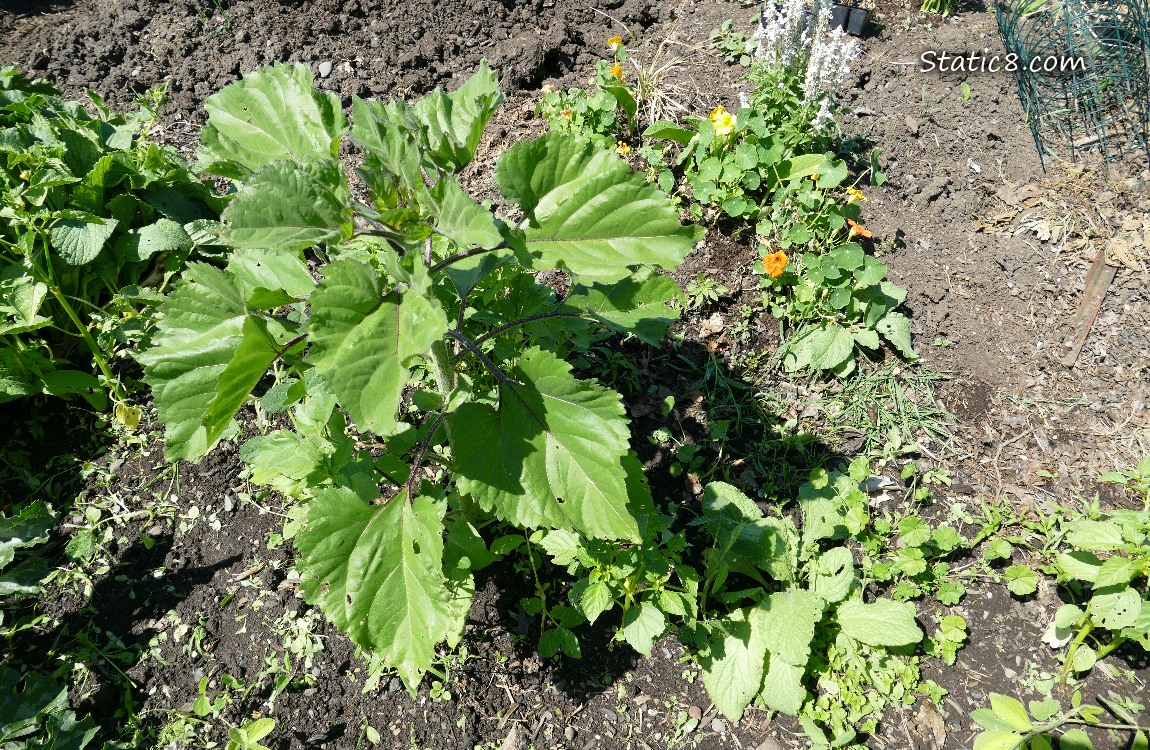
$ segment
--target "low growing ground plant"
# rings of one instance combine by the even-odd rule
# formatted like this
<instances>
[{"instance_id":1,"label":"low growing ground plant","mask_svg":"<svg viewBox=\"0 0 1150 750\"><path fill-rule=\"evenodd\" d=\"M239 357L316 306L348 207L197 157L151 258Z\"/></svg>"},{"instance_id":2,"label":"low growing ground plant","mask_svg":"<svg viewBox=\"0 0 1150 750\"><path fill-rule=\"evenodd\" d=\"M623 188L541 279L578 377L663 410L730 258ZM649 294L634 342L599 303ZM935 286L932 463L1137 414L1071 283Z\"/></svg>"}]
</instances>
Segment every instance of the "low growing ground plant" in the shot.
<instances>
[{"instance_id":1,"label":"low growing ground plant","mask_svg":"<svg viewBox=\"0 0 1150 750\"><path fill-rule=\"evenodd\" d=\"M0 232L0 403L35 394L80 395L97 408L103 408L111 392L119 421L134 427L140 419L112 367L112 360L144 336L150 317L145 314L160 298L165 283L193 250L216 242L203 228L216 217L224 201L194 175L175 151L146 141L147 125L154 120L157 97L140 101L141 111L128 116L111 113L94 94L89 94L94 115L77 103L64 101L50 84L30 81L9 67L0 70L0 217L4 219ZM98 376L88 371L94 362Z\"/></svg>"}]
</instances>

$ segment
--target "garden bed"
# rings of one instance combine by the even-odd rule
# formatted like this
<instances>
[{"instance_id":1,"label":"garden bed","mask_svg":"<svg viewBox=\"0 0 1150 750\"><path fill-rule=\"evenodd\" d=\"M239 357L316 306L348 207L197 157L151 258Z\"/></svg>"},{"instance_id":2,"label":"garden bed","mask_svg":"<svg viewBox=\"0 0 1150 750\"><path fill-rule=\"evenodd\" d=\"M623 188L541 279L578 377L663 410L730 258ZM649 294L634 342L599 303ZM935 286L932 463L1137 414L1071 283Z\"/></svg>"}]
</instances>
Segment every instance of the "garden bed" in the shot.
<instances>
[{"instance_id":1,"label":"garden bed","mask_svg":"<svg viewBox=\"0 0 1150 750\"><path fill-rule=\"evenodd\" d=\"M778 448L773 475L742 473L742 487L785 486L792 496L814 460L870 453L874 472L893 482L870 500L875 513L894 509L902 496L901 461L915 459L919 472L945 470L953 482L935 486L921 516L936 523L988 506L1035 518L1099 493L1103 510L1138 507L1133 496L1095 482L1102 473L1129 469L1150 452L1149 372L1150 170L1129 164L1117 182L1091 166L1051 165L1043 172L1009 75L922 73L917 63L923 50L999 49L992 9L966 10L945 21L882 0L875 28L840 98L843 131L880 150L886 184L867 188L868 251L890 267L890 279L907 290L919 364L898 364L893 354L863 370L957 416L951 428L904 456L878 430L894 396L865 396L833 380L786 375L769 363L779 338L777 321L760 307L755 233L718 222L675 274L685 289L706 280L675 330L687 340L678 352L630 343L587 363L601 380L613 373L632 422L632 438L659 502L699 503L691 477L671 471L675 456L646 439L669 419L659 411L669 395L683 433L703 446L709 440L692 413L722 403L735 413L756 403L760 430L813 436ZM87 657L71 692L74 709L110 727L126 719L125 690L130 687L135 713L154 728L194 715L197 697L232 696L218 713L234 726L266 714L277 721L265 743L274 748L365 748L378 732L381 747L472 748L806 748L797 723L753 708L737 723L719 714L679 642L668 636L647 659L612 639L610 614L583 637L581 660L543 661L536 651L538 624L519 604L533 584L507 563L481 571L464 641L413 699L396 676L380 676L339 631L303 602L275 499L254 501L234 441L197 464L163 462L162 427L153 421L109 449L90 442L89 423L58 403L51 415L6 403L33 463L58 468L55 488L74 492L97 519L64 517L53 543L57 549L78 526L110 531L90 577L61 578L61 593L36 605L48 620L13 641L22 650L54 648ZM55 81L71 98L90 88L124 108L143 90L166 81L171 99L153 133L189 155L198 140L205 99L244 72L278 60L309 63L319 88L341 96L412 96L441 84L454 89L485 57L500 71L508 95L476 156L481 175L511 145L546 130L535 112L542 85L583 85L614 34L634 33L631 55L655 55L660 44L684 60L667 81L690 112L704 117L716 105L736 109L742 69L707 48L710 31L729 18L748 32L750 8L731 2L385 2L323 0L307 4L265 1L79 2L10 4L0 15L0 62ZM961 604L919 601L919 621L928 633L946 613L964 617L971 637L953 667L923 659L923 674L950 693L936 706L927 700L889 709L868 747L966 749L977 730L968 715L996 692L1032 699L1059 670L1058 654L1041 641L1061 598L1045 579L1034 594L1018 597L990 578L969 580ZM1076 364L1061 363L1090 263L1104 245L1119 271ZM1145 652L1121 649L1080 686L1089 701L1099 694L1145 695ZM59 424L75 421L74 444L43 445ZM307 675L307 685L270 695L278 674ZM855 399L873 398L861 421L840 419ZM951 373L931 393L916 368ZM1129 736L1098 732L1095 747L1118 749ZM471 195L493 198L493 186L469 174ZM245 436L261 429L251 413L241 412ZM205 736L226 743L223 723L205 728ZM749 437L732 445L749 453L763 445ZM55 454L80 456L85 472L63 459ZM8 477L5 492L29 491ZM977 524L959 520L963 533L973 535Z\"/></svg>"}]
</instances>

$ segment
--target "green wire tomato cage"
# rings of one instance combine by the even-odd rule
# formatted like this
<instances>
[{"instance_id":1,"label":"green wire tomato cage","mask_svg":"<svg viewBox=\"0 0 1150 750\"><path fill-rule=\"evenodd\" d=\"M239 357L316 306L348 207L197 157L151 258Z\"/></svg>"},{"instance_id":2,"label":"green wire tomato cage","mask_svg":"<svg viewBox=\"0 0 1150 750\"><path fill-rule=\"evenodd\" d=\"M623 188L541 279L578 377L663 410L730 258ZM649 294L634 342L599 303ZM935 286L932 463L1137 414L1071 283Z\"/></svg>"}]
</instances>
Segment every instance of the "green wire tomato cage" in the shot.
<instances>
[{"instance_id":1,"label":"green wire tomato cage","mask_svg":"<svg viewBox=\"0 0 1150 750\"><path fill-rule=\"evenodd\" d=\"M1109 163L1129 157L1150 162L1150 0L997 0L996 17L1020 97L1044 168L1047 155L1077 161L1092 154Z\"/></svg>"}]
</instances>

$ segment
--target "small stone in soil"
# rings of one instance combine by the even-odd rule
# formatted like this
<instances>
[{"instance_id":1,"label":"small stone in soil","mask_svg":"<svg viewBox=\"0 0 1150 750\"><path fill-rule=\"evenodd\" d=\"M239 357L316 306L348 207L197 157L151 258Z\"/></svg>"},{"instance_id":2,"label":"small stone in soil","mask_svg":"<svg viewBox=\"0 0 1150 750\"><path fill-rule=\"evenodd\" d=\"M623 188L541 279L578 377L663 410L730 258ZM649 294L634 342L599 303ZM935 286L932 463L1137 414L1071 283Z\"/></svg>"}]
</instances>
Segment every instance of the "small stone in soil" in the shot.
<instances>
[{"instance_id":1,"label":"small stone in soil","mask_svg":"<svg viewBox=\"0 0 1150 750\"><path fill-rule=\"evenodd\" d=\"M693 706L689 706L687 712L690 717L696 720L701 720L702 712L700 707L692 705Z\"/></svg>"},{"instance_id":2,"label":"small stone in soil","mask_svg":"<svg viewBox=\"0 0 1150 750\"><path fill-rule=\"evenodd\" d=\"M723 733L726 731L726 727L722 720L718 718L714 718L711 723L711 729L716 733Z\"/></svg>"},{"instance_id":3,"label":"small stone in soil","mask_svg":"<svg viewBox=\"0 0 1150 750\"><path fill-rule=\"evenodd\" d=\"M333 67L333 63L330 61L321 61L318 66L318 72L321 77L326 78L332 71Z\"/></svg>"},{"instance_id":4,"label":"small stone in soil","mask_svg":"<svg viewBox=\"0 0 1150 750\"><path fill-rule=\"evenodd\" d=\"M567 726L564 731L564 736L567 741L573 741L576 735L576 730L571 726Z\"/></svg>"}]
</instances>

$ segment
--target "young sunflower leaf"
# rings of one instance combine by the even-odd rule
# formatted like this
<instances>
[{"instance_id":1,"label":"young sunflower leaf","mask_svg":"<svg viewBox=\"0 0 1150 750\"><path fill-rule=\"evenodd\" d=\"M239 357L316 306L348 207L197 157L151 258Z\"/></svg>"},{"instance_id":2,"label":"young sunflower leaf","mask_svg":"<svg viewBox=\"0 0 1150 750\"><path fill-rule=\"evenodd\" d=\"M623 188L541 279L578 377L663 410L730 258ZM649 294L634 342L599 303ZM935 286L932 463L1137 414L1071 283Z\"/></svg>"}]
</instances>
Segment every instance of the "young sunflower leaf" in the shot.
<instances>
[{"instance_id":1,"label":"young sunflower leaf","mask_svg":"<svg viewBox=\"0 0 1150 750\"><path fill-rule=\"evenodd\" d=\"M269 331L265 319L248 316L243 321L242 338L231 360L220 374L217 385L215 398L207 405L201 421L206 433L205 438L208 445L214 445L230 423L236 412L281 352Z\"/></svg>"},{"instance_id":2,"label":"young sunflower leaf","mask_svg":"<svg viewBox=\"0 0 1150 750\"><path fill-rule=\"evenodd\" d=\"M365 503L347 488L321 490L309 504L305 526L296 537L302 586L310 604L318 604L333 623L359 645L382 655L386 664L395 668L411 692L434 660L434 646L454 629L454 617L442 565L444 528L434 501L422 496L410 501L404 491L380 506Z\"/></svg>"},{"instance_id":3,"label":"young sunflower leaf","mask_svg":"<svg viewBox=\"0 0 1150 750\"><path fill-rule=\"evenodd\" d=\"M308 297L315 287L315 283L299 253L269 250L250 249L242 253L233 253L228 264L228 270L252 288L285 293L289 298L300 299Z\"/></svg>"},{"instance_id":4,"label":"young sunflower leaf","mask_svg":"<svg viewBox=\"0 0 1150 750\"><path fill-rule=\"evenodd\" d=\"M411 291L405 293L395 290L384 293L384 280L370 267L355 260L335 261L325 268L323 280L310 297L311 315L307 329L312 345L308 358L358 426L380 435L389 435L396 429L396 414L403 390L410 378L409 366L414 357L424 354L447 331L447 319L439 303Z\"/></svg>"},{"instance_id":5,"label":"young sunflower leaf","mask_svg":"<svg viewBox=\"0 0 1150 750\"><path fill-rule=\"evenodd\" d=\"M678 266L702 235L701 227L680 225L677 212L668 197L618 157L593 143L553 133L536 140L520 143L507 150L497 166L496 179L502 193L525 211L526 250L518 252L521 263L534 271L560 267L591 282L611 282L624 278L640 265L670 270Z\"/></svg>"},{"instance_id":6,"label":"young sunflower leaf","mask_svg":"<svg viewBox=\"0 0 1150 750\"><path fill-rule=\"evenodd\" d=\"M67 264L75 266L89 264L98 257L118 225L116 219L102 219L94 216L89 220L66 218L61 220L53 226L50 232L50 242L59 255Z\"/></svg>"},{"instance_id":7,"label":"young sunflower leaf","mask_svg":"<svg viewBox=\"0 0 1150 750\"><path fill-rule=\"evenodd\" d=\"M452 172L459 170L471 161L488 122L503 99L498 87L498 78L483 60L477 71L457 91L446 93L438 89L413 104L410 110L424 128L424 138L427 155L437 166Z\"/></svg>"},{"instance_id":8,"label":"young sunflower leaf","mask_svg":"<svg viewBox=\"0 0 1150 750\"><path fill-rule=\"evenodd\" d=\"M205 172L240 179L277 160L286 159L296 161L312 158L333 158L338 156L339 141L347 127L339 99L335 93L322 94L315 91L311 69L303 65L276 64L245 75L242 80L226 87L205 101L208 121L201 134L201 146L197 154Z\"/></svg>"},{"instance_id":9,"label":"young sunflower leaf","mask_svg":"<svg viewBox=\"0 0 1150 750\"><path fill-rule=\"evenodd\" d=\"M810 591L797 589L785 592L777 592L751 610L749 617L753 628L761 630L769 646L772 662L780 660L797 667L805 667L810 657L810 650L816 626L822 617L824 604L822 600Z\"/></svg>"},{"instance_id":10,"label":"young sunflower leaf","mask_svg":"<svg viewBox=\"0 0 1150 750\"><path fill-rule=\"evenodd\" d=\"M188 264L184 274L186 280L160 308L163 316L150 348L136 357L145 366L145 381L152 388L160 419L166 425L165 453L169 460L198 460L212 448L234 413L224 415L230 403L240 404L236 399L247 383L254 385L273 357L268 349L267 332L247 327L246 291L238 279L226 272L205 264ZM237 354L246 341L243 362L232 366ZM228 369L228 382L221 384L221 378ZM204 419L210 405L214 415Z\"/></svg>"},{"instance_id":11,"label":"young sunflower leaf","mask_svg":"<svg viewBox=\"0 0 1150 750\"><path fill-rule=\"evenodd\" d=\"M719 627L713 632L711 641L699 656L699 664L703 674L704 685L711 699L723 714L731 721L739 721L746 707L760 690L763 681L767 650L766 636L762 629L754 626L748 619L746 611L738 609L719 623Z\"/></svg>"},{"instance_id":12,"label":"young sunflower leaf","mask_svg":"<svg viewBox=\"0 0 1150 750\"><path fill-rule=\"evenodd\" d=\"M464 191L455 177L445 177L430 191L431 211L436 219L435 230L463 248L475 247L489 249L498 247L504 240L498 221L490 211L479 204Z\"/></svg>"},{"instance_id":13,"label":"young sunflower leaf","mask_svg":"<svg viewBox=\"0 0 1150 750\"><path fill-rule=\"evenodd\" d=\"M356 97L353 101L353 115L351 133L353 140L367 152L364 169L359 172L373 192L377 207L396 208L401 197L408 196L423 185L419 142L404 127L405 118L397 103L385 103L373 100L366 101Z\"/></svg>"},{"instance_id":14,"label":"young sunflower leaf","mask_svg":"<svg viewBox=\"0 0 1150 750\"><path fill-rule=\"evenodd\" d=\"M771 709L793 716L799 713L808 693L802 683L805 669L788 663L772 655L759 697Z\"/></svg>"},{"instance_id":15,"label":"young sunflower leaf","mask_svg":"<svg viewBox=\"0 0 1150 750\"><path fill-rule=\"evenodd\" d=\"M653 646L663 634L666 629L666 617L658 606L648 601L644 601L628 610L624 616L622 633L623 639L637 651L645 656L650 657Z\"/></svg>"},{"instance_id":16,"label":"young sunflower leaf","mask_svg":"<svg viewBox=\"0 0 1150 750\"><path fill-rule=\"evenodd\" d=\"M639 540L638 526L629 509L626 471L622 462L628 451L628 429L619 395L590 381L580 381L571 376L571 366L548 352L535 348L524 353L510 379L500 384L499 408L477 403L464 404L452 418L457 427L454 464L461 492L472 495L486 510L495 512L500 518L521 527L571 528L596 538Z\"/></svg>"},{"instance_id":17,"label":"young sunflower leaf","mask_svg":"<svg viewBox=\"0 0 1150 750\"><path fill-rule=\"evenodd\" d=\"M908 602L902 603L881 599L869 604L856 599L844 602L837 610L836 618L844 634L867 645L896 647L919 643L924 635L915 622L915 606Z\"/></svg>"},{"instance_id":18,"label":"young sunflower leaf","mask_svg":"<svg viewBox=\"0 0 1150 750\"><path fill-rule=\"evenodd\" d=\"M334 239L350 237L353 227L341 165L337 160L280 161L262 168L249 178L225 210L222 219L225 226L224 238L234 247L244 249L279 249L297 251Z\"/></svg>"}]
</instances>

